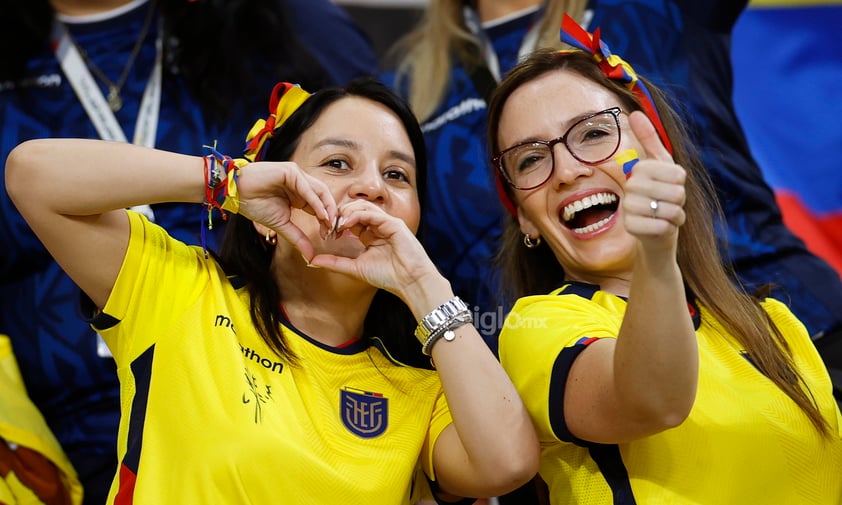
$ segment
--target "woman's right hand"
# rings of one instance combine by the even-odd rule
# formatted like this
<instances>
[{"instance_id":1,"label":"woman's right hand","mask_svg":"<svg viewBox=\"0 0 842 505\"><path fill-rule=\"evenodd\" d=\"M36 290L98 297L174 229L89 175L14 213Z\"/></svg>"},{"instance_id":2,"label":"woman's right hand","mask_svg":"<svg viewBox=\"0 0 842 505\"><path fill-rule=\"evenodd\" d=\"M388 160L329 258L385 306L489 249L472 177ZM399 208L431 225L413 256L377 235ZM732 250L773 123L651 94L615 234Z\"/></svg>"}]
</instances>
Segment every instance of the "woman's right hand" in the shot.
<instances>
[{"instance_id":1,"label":"woman's right hand","mask_svg":"<svg viewBox=\"0 0 842 505\"><path fill-rule=\"evenodd\" d=\"M303 231L290 220L292 208L301 209L316 217L320 224L321 237L325 238L335 225L337 218L337 207L333 196L325 184L316 178L307 174L295 162L276 162L263 161L248 164L240 168L236 183L239 199L239 214L278 232L281 236L296 247L308 261L312 260L314 253L313 245Z\"/></svg>"}]
</instances>

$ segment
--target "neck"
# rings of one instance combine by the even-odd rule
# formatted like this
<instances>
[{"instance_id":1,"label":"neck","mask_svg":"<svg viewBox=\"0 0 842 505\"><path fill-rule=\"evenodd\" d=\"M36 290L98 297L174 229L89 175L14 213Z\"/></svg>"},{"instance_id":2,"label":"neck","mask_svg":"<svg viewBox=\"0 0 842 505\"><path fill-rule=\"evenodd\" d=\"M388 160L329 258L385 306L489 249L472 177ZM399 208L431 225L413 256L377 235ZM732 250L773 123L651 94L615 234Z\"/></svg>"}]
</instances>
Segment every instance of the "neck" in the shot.
<instances>
[{"instance_id":1,"label":"neck","mask_svg":"<svg viewBox=\"0 0 842 505\"><path fill-rule=\"evenodd\" d=\"M512 14L521 10L537 6L541 4L543 0L478 0L477 5L477 13L482 23L489 22Z\"/></svg>"},{"instance_id":2,"label":"neck","mask_svg":"<svg viewBox=\"0 0 842 505\"><path fill-rule=\"evenodd\" d=\"M339 346L362 336L365 319L377 288L349 277L322 269L307 267L301 257L284 259L275 264L285 265L274 274L280 281L282 295L281 303L291 323L297 328L315 340L330 346Z\"/></svg>"},{"instance_id":3,"label":"neck","mask_svg":"<svg viewBox=\"0 0 842 505\"><path fill-rule=\"evenodd\" d=\"M124 6L133 0L49 0L56 13L67 16L85 16L103 13Z\"/></svg>"}]
</instances>

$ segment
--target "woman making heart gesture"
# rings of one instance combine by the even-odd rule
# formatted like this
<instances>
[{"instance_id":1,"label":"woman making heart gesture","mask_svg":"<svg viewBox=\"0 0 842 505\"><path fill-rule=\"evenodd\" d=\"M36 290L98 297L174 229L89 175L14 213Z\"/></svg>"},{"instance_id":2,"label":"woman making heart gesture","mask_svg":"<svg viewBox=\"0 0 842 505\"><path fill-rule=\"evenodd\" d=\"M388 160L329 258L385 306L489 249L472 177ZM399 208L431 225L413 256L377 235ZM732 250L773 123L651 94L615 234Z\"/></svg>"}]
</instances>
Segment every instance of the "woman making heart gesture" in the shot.
<instances>
[{"instance_id":1,"label":"woman making heart gesture","mask_svg":"<svg viewBox=\"0 0 842 505\"><path fill-rule=\"evenodd\" d=\"M438 496L491 496L512 490L532 477L537 469L537 445L532 424L510 381L471 323L471 313L436 269L414 236L419 227L425 163L421 132L409 109L381 84L364 81L311 94L283 82L273 92L268 119L259 121L249 134L246 160L234 160L213 150L203 158L102 141L61 139L29 141L17 147L8 159L7 180L10 195L45 245L92 302L92 324L114 352L122 387L123 409L119 437L120 470L111 488L109 503L412 503L430 488ZM219 255L174 240L164 230L126 207L158 202L195 202L230 219Z\"/></svg>"}]
</instances>

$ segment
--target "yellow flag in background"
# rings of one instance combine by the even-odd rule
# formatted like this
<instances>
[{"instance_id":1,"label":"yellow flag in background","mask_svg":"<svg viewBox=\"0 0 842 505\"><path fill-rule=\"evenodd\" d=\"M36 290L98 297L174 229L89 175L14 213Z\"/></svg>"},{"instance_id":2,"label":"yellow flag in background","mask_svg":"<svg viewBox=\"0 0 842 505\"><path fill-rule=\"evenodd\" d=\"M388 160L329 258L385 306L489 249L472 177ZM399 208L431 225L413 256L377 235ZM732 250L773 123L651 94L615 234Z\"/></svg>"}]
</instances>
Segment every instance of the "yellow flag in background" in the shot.
<instances>
[{"instance_id":1,"label":"yellow flag in background","mask_svg":"<svg viewBox=\"0 0 842 505\"><path fill-rule=\"evenodd\" d=\"M39 411L27 395L8 337L0 334L0 503L7 505L79 505L82 501L83 491L75 471Z\"/></svg>"}]
</instances>

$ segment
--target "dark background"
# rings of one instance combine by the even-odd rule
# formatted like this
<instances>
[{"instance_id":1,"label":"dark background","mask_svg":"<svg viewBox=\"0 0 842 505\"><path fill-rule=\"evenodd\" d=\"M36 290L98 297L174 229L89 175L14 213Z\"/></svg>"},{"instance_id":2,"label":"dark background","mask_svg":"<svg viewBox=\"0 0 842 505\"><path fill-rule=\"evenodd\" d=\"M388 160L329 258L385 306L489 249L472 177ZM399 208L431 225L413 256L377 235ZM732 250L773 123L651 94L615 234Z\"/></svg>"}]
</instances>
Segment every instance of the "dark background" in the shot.
<instances>
[{"instance_id":1,"label":"dark background","mask_svg":"<svg viewBox=\"0 0 842 505\"><path fill-rule=\"evenodd\" d=\"M422 6L397 7L387 6L381 7L354 5L338 1L368 35L381 62L387 51L394 41L410 30L419 19L423 11Z\"/></svg>"}]
</instances>

